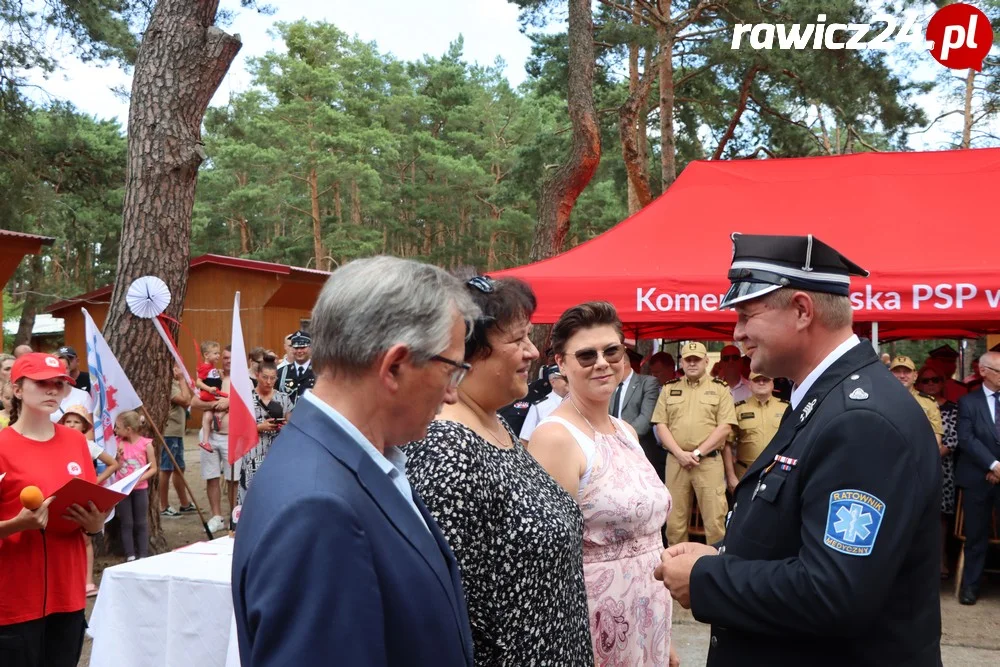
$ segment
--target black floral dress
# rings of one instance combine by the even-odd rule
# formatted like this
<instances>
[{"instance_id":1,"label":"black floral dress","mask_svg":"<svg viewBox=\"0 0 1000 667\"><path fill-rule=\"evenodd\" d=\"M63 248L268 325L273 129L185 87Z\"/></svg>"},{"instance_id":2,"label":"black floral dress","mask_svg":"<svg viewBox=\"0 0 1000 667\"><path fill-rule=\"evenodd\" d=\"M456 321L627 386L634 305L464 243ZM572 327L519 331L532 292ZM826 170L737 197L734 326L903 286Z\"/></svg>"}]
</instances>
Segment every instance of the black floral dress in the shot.
<instances>
[{"instance_id":1,"label":"black floral dress","mask_svg":"<svg viewBox=\"0 0 1000 667\"><path fill-rule=\"evenodd\" d=\"M492 667L509 666L593 667L593 662L582 552L583 518L576 501L546 473L507 427L515 447L505 451L486 442L472 430L454 421L432 421L426 439L406 445L408 481L421 496L457 557L468 606L477 665Z\"/></svg>"},{"instance_id":2,"label":"black floral dress","mask_svg":"<svg viewBox=\"0 0 1000 667\"><path fill-rule=\"evenodd\" d=\"M237 504L242 505L244 501L252 479L262 463L274 440L279 432L258 432L259 439L257 445L247 452L242 458L240 462L239 484L237 492ZM257 423L259 424L273 416L262 403L255 390L253 394L254 414ZM287 394L275 390L269 403L280 405L282 415L288 414L292 409L292 404Z\"/></svg>"},{"instance_id":3,"label":"black floral dress","mask_svg":"<svg viewBox=\"0 0 1000 667\"><path fill-rule=\"evenodd\" d=\"M942 442L950 451L946 456L941 457L942 475L942 495L941 512L945 514L955 514L956 490L954 468L954 455L958 442L957 426L958 412L958 407L956 403L948 401L939 406L942 420L943 431Z\"/></svg>"}]
</instances>

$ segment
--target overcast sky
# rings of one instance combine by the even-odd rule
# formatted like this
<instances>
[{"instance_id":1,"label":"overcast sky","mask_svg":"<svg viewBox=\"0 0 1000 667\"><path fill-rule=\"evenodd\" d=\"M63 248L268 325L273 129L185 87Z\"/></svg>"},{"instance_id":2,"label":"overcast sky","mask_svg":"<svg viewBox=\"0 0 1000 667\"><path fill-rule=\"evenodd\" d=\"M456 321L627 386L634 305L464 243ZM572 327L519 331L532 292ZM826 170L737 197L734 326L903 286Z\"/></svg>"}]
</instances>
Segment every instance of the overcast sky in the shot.
<instances>
[{"instance_id":1,"label":"overcast sky","mask_svg":"<svg viewBox=\"0 0 1000 667\"><path fill-rule=\"evenodd\" d=\"M516 6L505 0L381 0L377 2L360 2L356 0L328 0L319 3L305 0L270 0L279 9L274 16L265 16L239 8L239 0L222 0L222 6L238 12L228 31L241 34L243 47L213 101L213 105L224 105L231 94L248 89L251 80L246 68L246 60L280 46L267 32L274 21L293 21L305 17L313 21L326 20L366 41L375 41L381 51L387 51L404 60L418 59L425 54L440 56L461 33L467 59L487 66L500 57L506 64L506 76L515 87L525 79L524 64L530 53L530 41L519 31ZM29 89L29 94L39 103L55 99L70 100L78 109L102 118L115 117L125 126L127 119L127 101L111 92L115 88L129 90L132 77L115 65L84 64L67 54L62 57L63 68L46 79L35 73L29 79L38 87ZM961 126L961 117L956 115L936 125L932 131L911 137L911 149L940 149L947 139L947 130ZM918 99L930 119L944 110L944 101L930 94ZM917 71L921 78L933 77L939 67L928 55L928 62Z\"/></svg>"}]
</instances>

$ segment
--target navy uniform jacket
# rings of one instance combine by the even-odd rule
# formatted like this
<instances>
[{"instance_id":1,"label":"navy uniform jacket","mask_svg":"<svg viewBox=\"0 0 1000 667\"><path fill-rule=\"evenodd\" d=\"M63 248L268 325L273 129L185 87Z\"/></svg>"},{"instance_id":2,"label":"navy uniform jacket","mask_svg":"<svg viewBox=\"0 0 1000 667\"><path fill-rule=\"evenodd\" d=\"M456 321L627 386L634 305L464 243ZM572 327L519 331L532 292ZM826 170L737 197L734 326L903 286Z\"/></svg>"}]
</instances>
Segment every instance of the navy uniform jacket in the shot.
<instances>
[{"instance_id":1,"label":"navy uniform jacket","mask_svg":"<svg viewBox=\"0 0 1000 667\"><path fill-rule=\"evenodd\" d=\"M699 558L691 572L691 609L696 620L712 624L708 667L755 665L810 667L825 665L936 667L941 666L939 580L940 550L940 462L934 434L918 403L882 364L867 341L860 342L823 373L793 411L788 412L777 433L740 482L719 556Z\"/></svg>"},{"instance_id":2,"label":"navy uniform jacket","mask_svg":"<svg viewBox=\"0 0 1000 667\"><path fill-rule=\"evenodd\" d=\"M293 406L305 391L307 389L311 389L315 383L315 376L312 369L311 362L300 380L297 376L297 365L293 362L283 367L279 372L278 381L276 385L277 390L287 394Z\"/></svg>"}]
</instances>

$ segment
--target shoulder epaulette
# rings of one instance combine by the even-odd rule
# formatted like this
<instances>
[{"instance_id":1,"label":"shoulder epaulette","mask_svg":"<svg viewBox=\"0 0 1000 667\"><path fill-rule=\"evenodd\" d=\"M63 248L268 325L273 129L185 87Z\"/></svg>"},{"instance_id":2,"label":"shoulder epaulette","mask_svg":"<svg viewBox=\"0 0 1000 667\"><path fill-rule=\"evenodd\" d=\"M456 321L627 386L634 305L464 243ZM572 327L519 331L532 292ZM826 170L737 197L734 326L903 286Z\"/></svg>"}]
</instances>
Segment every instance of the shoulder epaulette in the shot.
<instances>
[{"instance_id":1,"label":"shoulder epaulette","mask_svg":"<svg viewBox=\"0 0 1000 667\"><path fill-rule=\"evenodd\" d=\"M738 406L743 405L746 403L746 400L742 400L735 403L734 406Z\"/></svg>"},{"instance_id":2,"label":"shoulder epaulette","mask_svg":"<svg viewBox=\"0 0 1000 667\"><path fill-rule=\"evenodd\" d=\"M785 404L789 404L789 401L782 399L778 398L777 400L781 403Z\"/></svg>"},{"instance_id":3,"label":"shoulder epaulette","mask_svg":"<svg viewBox=\"0 0 1000 667\"><path fill-rule=\"evenodd\" d=\"M680 382L681 378L675 378L675 379L667 381L668 382L664 383L665 385L674 384Z\"/></svg>"},{"instance_id":4,"label":"shoulder epaulette","mask_svg":"<svg viewBox=\"0 0 1000 667\"><path fill-rule=\"evenodd\" d=\"M728 384L723 380L719 378L713 378L712 380L713 382L727 387L728 389Z\"/></svg>"},{"instance_id":5,"label":"shoulder epaulette","mask_svg":"<svg viewBox=\"0 0 1000 667\"><path fill-rule=\"evenodd\" d=\"M918 395L925 398L929 399L934 400L934 397L928 394L921 391L917 391Z\"/></svg>"}]
</instances>

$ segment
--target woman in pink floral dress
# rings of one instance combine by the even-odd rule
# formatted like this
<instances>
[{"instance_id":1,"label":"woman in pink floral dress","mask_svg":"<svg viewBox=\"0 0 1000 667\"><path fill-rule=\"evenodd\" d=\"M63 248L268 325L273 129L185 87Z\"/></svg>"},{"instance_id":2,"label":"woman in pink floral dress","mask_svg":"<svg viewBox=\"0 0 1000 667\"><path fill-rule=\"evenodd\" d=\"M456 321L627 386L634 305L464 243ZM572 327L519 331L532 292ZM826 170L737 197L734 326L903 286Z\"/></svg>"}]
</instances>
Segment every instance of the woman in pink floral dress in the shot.
<instances>
[{"instance_id":1,"label":"woman in pink floral dress","mask_svg":"<svg viewBox=\"0 0 1000 667\"><path fill-rule=\"evenodd\" d=\"M623 375L625 361L621 325L613 306L604 302L590 302L567 310L553 328L552 343L560 369L569 382L569 398L534 430L528 448L551 475L578 501L584 516L583 558L595 662L599 667L673 667L680 664L670 642L672 602L666 589L652 577L662 552L661 531L671 507L671 497L645 456L631 425L609 415L609 403Z\"/></svg>"}]
</instances>

